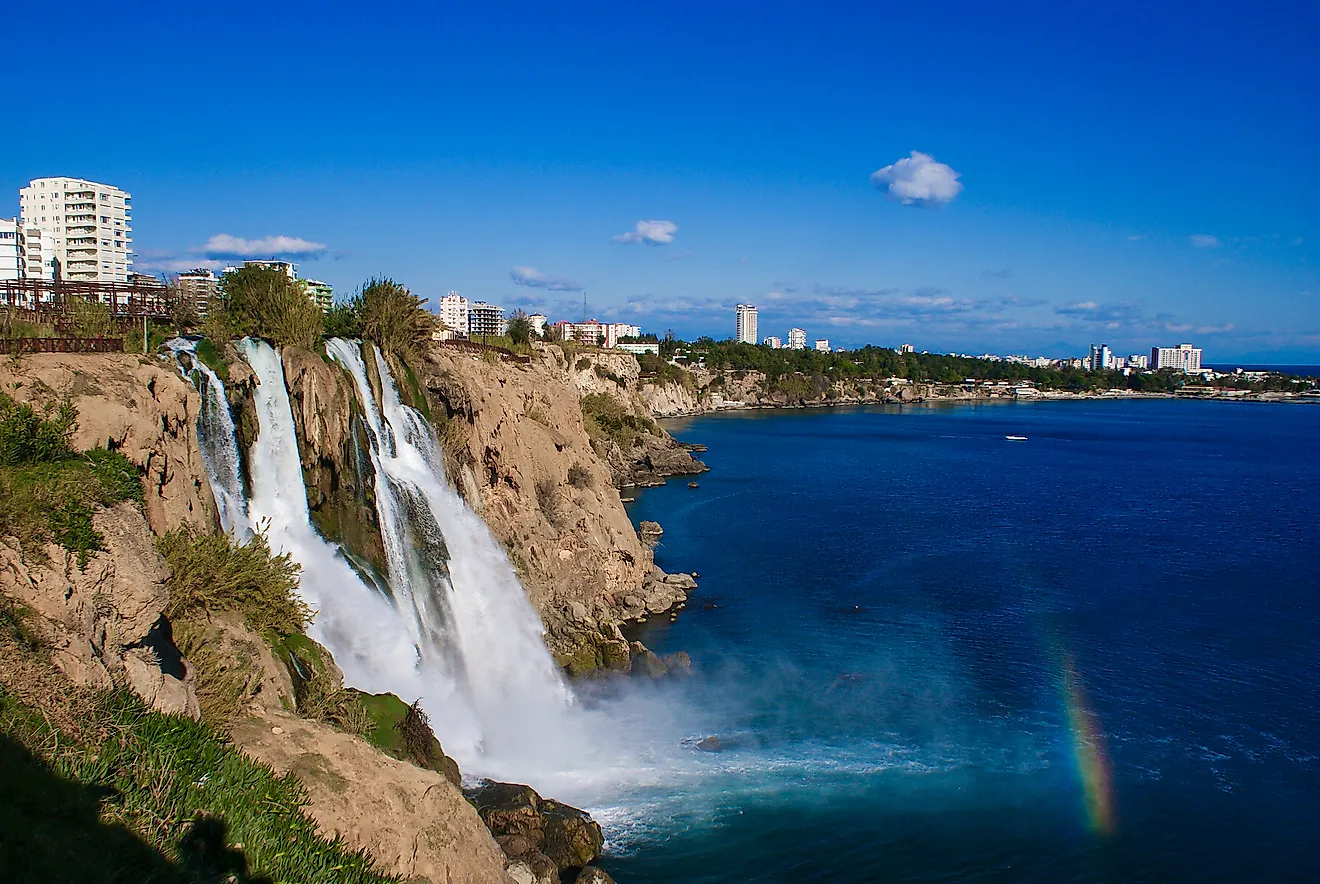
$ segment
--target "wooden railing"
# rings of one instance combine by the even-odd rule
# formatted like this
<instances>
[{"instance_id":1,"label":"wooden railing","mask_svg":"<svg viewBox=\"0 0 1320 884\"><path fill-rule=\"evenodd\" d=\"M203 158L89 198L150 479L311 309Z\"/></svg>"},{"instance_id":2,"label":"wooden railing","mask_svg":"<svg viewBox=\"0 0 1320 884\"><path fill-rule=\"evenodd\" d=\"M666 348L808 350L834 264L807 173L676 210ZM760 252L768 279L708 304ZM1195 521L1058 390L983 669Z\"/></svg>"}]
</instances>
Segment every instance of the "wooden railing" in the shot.
<instances>
[{"instance_id":1,"label":"wooden railing","mask_svg":"<svg viewBox=\"0 0 1320 884\"><path fill-rule=\"evenodd\" d=\"M15 354L34 353L124 353L124 338L99 337L94 338L59 337L61 338L0 338L0 353Z\"/></svg>"},{"instance_id":2,"label":"wooden railing","mask_svg":"<svg viewBox=\"0 0 1320 884\"><path fill-rule=\"evenodd\" d=\"M79 298L105 305L116 318L136 319L140 318L163 319L170 315L172 303L170 290L162 284L99 283L63 280L20 279L0 282L0 307L46 317L68 313L69 298Z\"/></svg>"}]
</instances>

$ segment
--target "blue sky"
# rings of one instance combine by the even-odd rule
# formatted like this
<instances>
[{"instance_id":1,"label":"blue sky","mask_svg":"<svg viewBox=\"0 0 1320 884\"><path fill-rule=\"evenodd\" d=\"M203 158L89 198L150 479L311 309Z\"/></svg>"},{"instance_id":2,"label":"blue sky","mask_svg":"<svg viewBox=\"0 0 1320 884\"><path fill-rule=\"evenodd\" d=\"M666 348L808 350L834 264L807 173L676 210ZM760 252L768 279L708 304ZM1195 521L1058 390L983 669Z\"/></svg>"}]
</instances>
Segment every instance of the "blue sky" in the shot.
<instances>
[{"instance_id":1,"label":"blue sky","mask_svg":"<svg viewBox=\"0 0 1320 884\"><path fill-rule=\"evenodd\" d=\"M432 300L453 288L471 297L578 319L585 290L590 313L688 337L732 335L734 303L757 303L762 336L800 326L839 345L912 343L935 351L1077 353L1095 340L1127 353L1190 339L1206 348L1208 361L1320 361L1320 51L1320 7L1299 3L1045 4L575 4L565 13L547 4L215 4L198 11L170 4L18 4L6 13L8 70L42 74L41 88L10 93L24 120L96 120L86 138L39 127L0 142L0 216L17 213L17 188L34 176L75 175L113 183L134 193L137 263L161 271L244 255L284 254L346 293L374 274L390 275ZM65 64L71 41L97 46L94 66Z\"/></svg>"}]
</instances>

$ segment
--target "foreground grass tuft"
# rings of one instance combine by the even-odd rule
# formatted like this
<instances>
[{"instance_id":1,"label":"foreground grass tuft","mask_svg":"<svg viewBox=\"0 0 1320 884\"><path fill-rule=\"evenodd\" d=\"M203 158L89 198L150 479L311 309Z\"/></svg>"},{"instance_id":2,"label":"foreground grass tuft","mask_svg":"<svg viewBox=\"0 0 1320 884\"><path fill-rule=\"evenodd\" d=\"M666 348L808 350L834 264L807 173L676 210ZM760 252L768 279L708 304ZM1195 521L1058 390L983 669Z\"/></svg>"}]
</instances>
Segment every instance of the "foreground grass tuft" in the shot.
<instances>
[{"instance_id":1,"label":"foreground grass tuft","mask_svg":"<svg viewBox=\"0 0 1320 884\"><path fill-rule=\"evenodd\" d=\"M145 882L294 881L322 884L372 884L396 880L377 873L369 857L319 835L304 810L307 794L292 775L281 776L237 752L214 728L187 719L150 712L137 699L123 693L99 694L85 710L82 741L56 731L41 713L0 688L0 782L4 783L4 800L0 802L0 879L11 881Z\"/></svg>"}]
</instances>

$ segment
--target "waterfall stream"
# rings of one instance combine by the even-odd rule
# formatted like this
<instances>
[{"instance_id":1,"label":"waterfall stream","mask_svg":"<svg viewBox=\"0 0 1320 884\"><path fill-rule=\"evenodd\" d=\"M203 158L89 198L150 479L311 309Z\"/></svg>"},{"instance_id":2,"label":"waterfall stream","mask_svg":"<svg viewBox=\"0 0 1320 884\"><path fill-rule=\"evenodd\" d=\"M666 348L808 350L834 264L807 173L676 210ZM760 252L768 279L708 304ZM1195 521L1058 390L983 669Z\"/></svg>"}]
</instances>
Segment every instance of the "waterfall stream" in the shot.
<instances>
[{"instance_id":1,"label":"waterfall stream","mask_svg":"<svg viewBox=\"0 0 1320 884\"><path fill-rule=\"evenodd\" d=\"M258 381L252 390L259 432L247 456L249 495L244 497L239 443L221 379L194 356L189 366L179 356L194 345L181 338L170 344L182 371L200 387L205 405L197 423L203 455L225 530L238 540L263 531L274 551L289 554L301 565L300 594L315 613L308 633L331 651L349 686L373 693L392 692L409 702L420 698L444 747L472 774L520 774L529 779L538 771L562 769L575 727L570 714L574 701L544 645L540 620L530 605L503 550L482 522L447 484L431 427L420 413L401 402L388 363L369 347L380 389L374 390L360 344L335 338L328 343L328 352L351 376L365 416L368 444L364 453L375 478L375 501L386 557L388 594L363 579L339 547L320 536L310 518L291 405L279 352L266 342L245 338L237 347Z\"/></svg>"}]
</instances>

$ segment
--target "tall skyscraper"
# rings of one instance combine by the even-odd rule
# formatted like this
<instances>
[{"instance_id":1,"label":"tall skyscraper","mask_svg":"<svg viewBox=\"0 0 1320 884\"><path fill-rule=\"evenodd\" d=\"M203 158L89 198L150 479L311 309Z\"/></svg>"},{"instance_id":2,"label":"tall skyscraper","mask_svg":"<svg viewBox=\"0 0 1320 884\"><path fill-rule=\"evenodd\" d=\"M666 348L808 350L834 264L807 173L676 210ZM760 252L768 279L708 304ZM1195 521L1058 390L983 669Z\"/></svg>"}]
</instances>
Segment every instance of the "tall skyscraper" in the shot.
<instances>
[{"instance_id":1,"label":"tall skyscraper","mask_svg":"<svg viewBox=\"0 0 1320 884\"><path fill-rule=\"evenodd\" d=\"M758 314L755 306L748 304L737 304L736 309L736 339L739 343L758 344Z\"/></svg>"},{"instance_id":2,"label":"tall skyscraper","mask_svg":"<svg viewBox=\"0 0 1320 884\"><path fill-rule=\"evenodd\" d=\"M1107 344L1093 344L1090 348L1090 353L1088 359L1089 368L1094 371L1109 369L1114 367L1114 358L1111 350Z\"/></svg>"},{"instance_id":3,"label":"tall skyscraper","mask_svg":"<svg viewBox=\"0 0 1320 884\"><path fill-rule=\"evenodd\" d=\"M131 195L115 187L76 178L39 178L19 190L21 218L27 234L27 276L33 278L55 278L88 282L127 282L132 264Z\"/></svg>"},{"instance_id":4,"label":"tall skyscraper","mask_svg":"<svg viewBox=\"0 0 1320 884\"><path fill-rule=\"evenodd\" d=\"M788 348L795 350L806 349L806 333L804 329L794 327L790 329L788 333Z\"/></svg>"}]
</instances>

